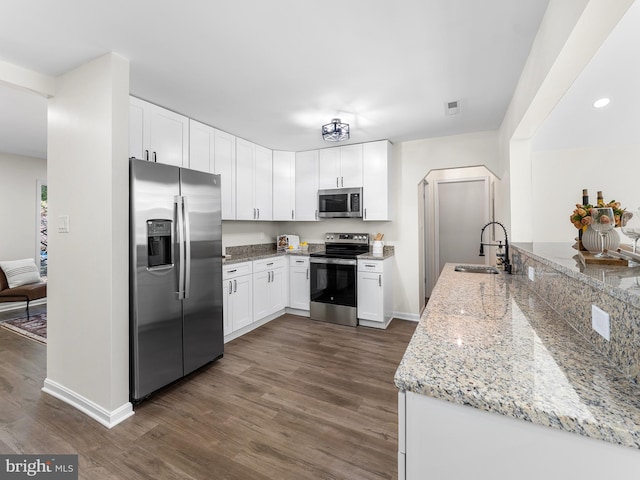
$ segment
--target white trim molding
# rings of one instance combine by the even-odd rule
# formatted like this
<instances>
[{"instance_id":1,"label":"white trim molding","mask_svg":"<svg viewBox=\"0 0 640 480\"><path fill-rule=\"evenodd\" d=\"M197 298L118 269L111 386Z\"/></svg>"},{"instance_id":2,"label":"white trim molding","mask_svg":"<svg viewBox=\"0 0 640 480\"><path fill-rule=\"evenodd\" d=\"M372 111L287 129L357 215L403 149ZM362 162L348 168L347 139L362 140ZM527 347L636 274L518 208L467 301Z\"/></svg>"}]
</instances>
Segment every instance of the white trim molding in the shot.
<instances>
[{"instance_id":1,"label":"white trim molding","mask_svg":"<svg viewBox=\"0 0 640 480\"><path fill-rule=\"evenodd\" d=\"M133 406L129 401L118 408L112 411L107 410L86 398L46 377L42 391L63 401L68 404L76 408L100 423L104 426L110 429L131 416L134 415Z\"/></svg>"},{"instance_id":2,"label":"white trim molding","mask_svg":"<svg viewBox=\"0 0 640 480\"><path fill-rule=\"evenodd\" d=\"M420 320L420 314L403 312L394 312L393 314L393 318L396 318L402 320L407 320L417 322Z\"/></svg>"}]
</instances>

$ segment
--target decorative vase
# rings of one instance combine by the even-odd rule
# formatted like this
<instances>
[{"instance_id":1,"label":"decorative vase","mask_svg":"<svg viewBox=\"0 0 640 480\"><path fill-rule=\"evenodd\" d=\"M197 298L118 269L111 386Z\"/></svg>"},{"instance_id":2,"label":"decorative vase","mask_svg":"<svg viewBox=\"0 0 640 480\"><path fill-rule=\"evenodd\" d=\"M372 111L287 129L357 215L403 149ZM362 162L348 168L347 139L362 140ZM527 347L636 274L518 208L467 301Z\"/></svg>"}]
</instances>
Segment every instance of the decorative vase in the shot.
<instances>
[{"instance_id":1,"label":"decorative vase","mask_svg":"<svg viewBox=\"0 0 640 480\"><path fill-rule=\"evenodd\" d=\"M582 245L591 253L599 253L602 249L601 239L599 234L589 226L583 233L582 238ZM620 238L618 233L615 228L609 231L608 231L604 238L604 249L614 251L620 246Z\"/></svg>"}]
</instances>

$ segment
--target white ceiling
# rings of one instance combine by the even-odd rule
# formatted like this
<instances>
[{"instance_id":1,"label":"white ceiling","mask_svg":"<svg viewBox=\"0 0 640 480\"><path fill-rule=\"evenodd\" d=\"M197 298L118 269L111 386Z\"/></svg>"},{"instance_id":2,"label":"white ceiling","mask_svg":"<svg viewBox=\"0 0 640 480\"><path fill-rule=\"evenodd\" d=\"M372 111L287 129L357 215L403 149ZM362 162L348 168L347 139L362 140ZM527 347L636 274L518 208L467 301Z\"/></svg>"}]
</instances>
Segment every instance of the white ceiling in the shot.
<instances>
[{"instance_id":1,"label":"white ceiling","mask_svg":"<svg viewBox=\"0 0 640 480\"><path fill-rule=\"evenodd\" d=\"M534 137L533 147L536 151L638 144L640 136L640 61L640 3L635 1L578 77L547 118ZM604 97L610 98L610 104L602 109L593 108L594 101Z\"/></svg>"},{"instance_id":2,"label":"white ceiling","mask_svg":"<svg viewBox=\"0 0 640 480\"><path fill-rule=\"evenodd\" d=\"M336 116L351 124L351 143L388 138L393 142L495 129L501 123L548 1L542 0L350 0L330 2L295 0L191 0L182 2L162 0L4 0L0 20L0 60L55 77L111 50L130 60L130 93L270 148L296 151L328 146L320 137L320 126ZM4 88L0 100L0 150L45 157L46 104L40 99L29 98L18 91ZM445 116L445 102L459 100L461 112L453 116Z\"/></svg>"}]
</instances>

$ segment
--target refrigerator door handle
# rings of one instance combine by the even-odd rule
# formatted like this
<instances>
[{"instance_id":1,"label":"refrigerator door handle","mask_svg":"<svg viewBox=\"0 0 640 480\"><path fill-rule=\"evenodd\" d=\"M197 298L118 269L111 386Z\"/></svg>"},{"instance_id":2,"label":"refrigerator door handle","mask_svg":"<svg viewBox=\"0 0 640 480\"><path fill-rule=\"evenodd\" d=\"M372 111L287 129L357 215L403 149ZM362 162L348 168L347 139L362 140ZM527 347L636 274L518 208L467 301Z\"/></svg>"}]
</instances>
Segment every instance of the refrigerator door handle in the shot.
<instances>
[{"instance_id":1,"label":"refrigerator door handle","mask_svg":"<svg viewBox=\"0 0 640 480\"><path fill-rule=\"evenodd\" d=\"M185 262L184 265L184 293L183 298L188 299L190 295L191 275L191 245L190 216L188 206L188 197L184 196L182 198L183 209L184 229Z\"/></svg>"},{"instance_id":2,"label":"refrigerator door handle","mask_svg":"<svg viewBox=\"0 0 640 480\"><path fill-rule=\"evenodd\" d=\"M179 251L178 258L178 290L177 292L179 301L180 300L184 299L184 290L185 274L184 269L185 257L185 253L184 222L183 197L177 194L174 198L176 208L177 226L178 247Z\"/></svg>"}]
</instances>

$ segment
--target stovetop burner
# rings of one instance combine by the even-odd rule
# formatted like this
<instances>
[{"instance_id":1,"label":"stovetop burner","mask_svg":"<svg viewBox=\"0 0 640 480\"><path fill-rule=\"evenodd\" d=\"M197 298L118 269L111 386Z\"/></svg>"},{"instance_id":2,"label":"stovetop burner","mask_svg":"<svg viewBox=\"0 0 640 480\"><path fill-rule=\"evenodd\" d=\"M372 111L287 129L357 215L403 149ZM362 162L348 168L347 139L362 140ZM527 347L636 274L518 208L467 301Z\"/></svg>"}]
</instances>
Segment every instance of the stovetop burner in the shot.
<instances>
[{"instance_id":1,"label":"stovetop burner","mask_svg":"<svg viewBox=\"0 0 640 480\"><path fill-rule=\"evenodd\" d=\"M358 255L369 252L369 234L363 233L327 233L325 236L325 252L320 252L311 254L312 257L334 258L345 259L355 259Z\"/></svg>"}]
</instances>

